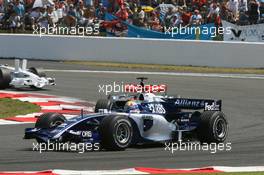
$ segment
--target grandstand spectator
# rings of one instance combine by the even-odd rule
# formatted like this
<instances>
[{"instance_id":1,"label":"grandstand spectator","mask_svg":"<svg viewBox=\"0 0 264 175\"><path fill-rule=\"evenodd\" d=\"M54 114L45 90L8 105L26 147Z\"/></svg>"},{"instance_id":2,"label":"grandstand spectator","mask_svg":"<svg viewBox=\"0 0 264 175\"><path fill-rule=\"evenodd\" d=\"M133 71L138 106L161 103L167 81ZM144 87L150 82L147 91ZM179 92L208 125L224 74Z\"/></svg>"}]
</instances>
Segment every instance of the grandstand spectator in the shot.
<instances>
[{"instance_id":1,"label":"grandstand spectator","mask_svg":"<svg viewBox=\"0 0 264 175\"><path fill-rule=\"evenodd\" d=\"M150 15L150 20L149 18L148 23L149 25L151 30L157 31L161 32L162 30L162 25L161 27L160 22L158 18L156 13L155 12L151 12Z\"/></svg>"},{"instance_id":2,"label":"grandstand spectator","mask_svg":"<svg viewBox=\"0 0 264 175\"><path fill-rule=\"evenodd\" d=\"M264 23L264 0L259 0L260 2L260 9L259 7L260 11L260 21L258 22L263 23Z\"/></svg>"},{"instance_id":3,"label":"grandstand spectator","mask_svg":"<svg viewBox=\"0 0 264 175\"><path fill-rule=\"evenodd\" d=\"M175 11L174 13L174 8L173 7L169 7L167 13L165 14L164 21L166 27L169 27L171 23L171 20L174 15Z\"/></svg>"},{"instance_id":4,"label":"grandstand spectator","mask_svg":"<svg viewBox=\"0 0 264 175\"><path fill-rule=\"evenodd\" d=\"M239 18L237 22L238 25L248 25L249 23L248 14L247 16L248 12L248 3L247 1L249 0L239 0L239 15L238 19Z\"/></svg>"},{"instance_id":5,"label":"grandstand spectator","mask_svg":"<svg viewBox=\"0 0 264 175\"><path fill-rule=\"evenodd\" d=\"M0 0L0 26L1 28L1 23L3 18L5 14L5 9L4 5L3 0Z\"/></svg>"},{"instance_id":6,"label":"grandstand spectator","mask_svg":"<svg viewBox=\"0 0 264 175\"><path fill-rule=\"evenodd\" d=\"M200 13L200 14L202 17L202 23L207 23L207 17L210 10L208 10L208 6L205 5L203 6L199 9Z\"/></svg>"},{"instance_id":7,"label":"grandstand spectator","mask_svg":"<svg viewBox=\"0 0 264 175\"><path fill-rule=\"evenodd\" d=\"M82 1L80 1L79 4L79 6L77 6L76 11L76 15L77 25L82 26L86 26L84 27L88 26L89 21L88 19L84 17L84 9Z\"/></svg>"},{"instance_id":8,"label":"grandstand spectator","mask_svg":"<svg viewBox=\"0 0 264 175\"><path fill-rule=\"evenodd\" d=\"M131 0L127 2L129 7L133 13L136 12L137 8L141 5L140 4L139 0Z\"/></svg>"},{"instance_id":9,"label":"grandstand spectator","mask_svg":"<svg viewBox=\"0 0 264 175\"><path fill-rule=\"evenodd\" d=\"M70 4L69 7L69 9L66 16L65 15L64 21L66 25L66 26L71 27L72 27L76 26L77 22L76 15L77 17L76 10L73 4Z\"/></svg>"},{"instance_id":10,"label":"grandstand spectator","mask_svg":"<svg viewBox=\"0 0 264 175\"><path fill-rule=\"evenodd\" d=\"M163 25L164 27L164 23L163 18L161 14L161 10L160 7L156 7L158 8L154 9L154 14L155 12L157 19L158 17L159 23L162 27Z\"/></svg>"},{"instance_id":11,"label":"grandstand spectator","mask_svg":"<svg viewBox=\"0 0 264 175\"><path fill-rule=\"evenodd\" d=\"M127 20L129 15L125 7L124 6L122 7L117 11L115 15L120 19L124 21L126 21ZM139 18L143 18L144 20L144 13L143 16L141 12L145 12L143 11L141 11L140 13L139 11Z\"/></svg>"},{"instance_id":12,"label":"grandstand spectator","mask_svg":"<svg viewBox=\"0 0 264 175\"><path fill-rule=\"evenodd\" d=\"M138 9L138 14L140 19L144 19L145 17L145 13L142 9L142 6L139 6Z\"/></svg>"},{"instance_id":13,"label":"grandstand spectator","mask_svg":"<svg viewBox=\"0 0 264 175\"><path fill-rule=\"evenodd\" d=\"M38 7L34 8L31 12L29 16L30 16L31 27L32 29L36 28L38 21L41 15L40 9L41 8Z\"/></svg>"},{"instance_id":14,"label":"grandstand spectator","mask_svg":"<svg viewBox=\"0 0 264 175\"><path fill-rule=\"evenodd\" d=\"M183 26L185 26L189 24L192 14L190 9L185 7L183 7L182 15L181 15L183 23Z\"/></svg>"},{"instance_id":15,"label":"grandstand spectator","mask_svg":"<svg viewBox=\"0 0 264 175\"><path fill-rule=\"evenodd\" d=\"M128 5L127 3L125 7L128 14L128 17L127 22L130 24L134 23L133 22L133 16L134 12L130 9L129 4Z\"/></svg>"},{"instance_id":16,"label":"grandstand spectator","mask_svg":"<svg viewBox=\"0 0 264 175\"><path fill-rule=\"evenodd\" d=\"M18 17L19 16L21 18L24 16L25 12L25 8L23 4L19 2L21 1L19 0L15 0L14 9Z\"/></svg>"},{"instance_id":17,"label":"grandstand spectator","mask_svg":"<svg viewBox=\"0 0 264 175\"><path fill-rule=\"evenodd\" d=\"M11 16L12 16L11 20L13 21L12 28L15 29L22 27L23 31L24 29L24 19L25 9L24 5L19 1L21 0L15 0L14 7L13 6L15 13L12 14Z\"/></svg>"},{"instance_id":18,"label":"grandstand spectator","mask_svg":"<svg viewBox=\"0 0 264 175\"><path fill-rule=\"evenodd\" d=\"M40 16L38 20L38 26L41 27L47 28L48 26L48 19L47 6L42 6L44 7L40 9Z\"/></svg>"},{"instance_id":19,"label":"grandstand spectator","mask_svg":"<svg viewBox=\"0 0 264 175\"><path fill-rule=\"evenodd\" d=\"M56 1L55 4L55 10L57 14L58 20L57 24L61 25L63 21L63 17L65 16L66 12L66 6L64 1Z\"/></svg>"},{"instance_id":20,"label":"grandstand spectator","mask_svg":"<svg viewBox=\"0 0 264 175\"><path fill-rule=\"evenodd\" d=\"M210 6L210 10L208 15L207 16L207 20L209 23L213 23L217 26L215 27L219 27L221 24L220 12L220 8L218 4L215 2L213 2Z\"/></svg>"},{"instance_id":21,"label":"grandstand spectator","mask_svg":"<svg viewBox=\"0 0 264 175\"><path fill-rule=\"evenodd\" d=\"M250 0L249 3L249 23L252 24L257 24L260 14L259 8L260 6L259 2L256 0Z\"/></svg>"},{"instance_id":22,"label":"grandstand spectator","mask_svg":"<svg viewBox=\"0 0 264 175\"><path fill-rule=\"evenodd\" d=\"M171 27L180 27L183 23L181 16L182 15L177 14L179 15L176 14L172 17L171 22Z\"/></svg>"},{"instance_id":23,"label":"grandstand spectator","mask_svg":"<svg viewBox=\"0 0 264 175\"><path fill-rule=\"evenodd\" d=\"M2 27L5 29L9 29L9 19L12 13L14 13L13 4L12 3L8 3L8 4L5 10L5 13L2 18Z\"/></svg>"},{"instance_id":24,"label":"grandstand spectator","mask_svg":"<svg viewBox=\"0 0 264 175\"><path fill-rule=\"evenodd\" d=\"M219 16L220 16L220 9L217 3L215 2L213 2L210 4L209 11L207 18L209 18L214 15Z\"/></svg>"},{"instance_id":25,"label":"grandstand spectator","mask_svg":"<svg viewBox=\"0 0 264 175\"><path fill-rule=\"evenodd\" d=\"M105 18L106 9L105 8L102 3L100 3L96 10L96 15L97 19L102 20L106 19Z\"/></svg>"},{"instance_id":26,"label":"grandstand spectator","mask_svg":"<svg viewBox=\"0 0 264 175\"><path fill-rule=\"evenodd\" d=\"M13 11L10 16L8 20L9 26L11 33L13 33L17 31L17 29L21 27L21 19L18 14L14 11Z\"/></svg>"},{"instance_id":27,"label":"grandstand spectator","mask_svg":"<svg viewBox=\"0 0 264 175\"><path fill-rule=\"evenodd\" d=\"M247 0L239 0L239 12L243 12L247 13L248 11L248 5Z\"/></svg>"},{"instance_id":28,"label":"grandstand spectator","mask_svg":"<svg viewBox=\"0 0 264 175\"><path fill-rule=\"evenodd\" d=\"M202 24L202 17L199 11L200 10L195 9L197 10L194 10L194 12L190 19L189 25L192 26L198 26Z\"/></svg>"},{"instance_id":29,"label":"grandstand spectator","mask_svg":"<svg viewBox=\"0 0 264 175\"><path fill-rule=\"evenodd\" d=\"M50 5L49 7L48 5L47 12L48 22L50 26L54 27L58 21L58 17L56 11L55 10L55 6L54 5Z\"/></svg>"},{"instance_id":30,"label":"grandstand spectator","mask_svg":"<svg viewBox=\"0 0 264 175\"><path fill-rule=\"evenodd\" d=\"M239 12L238 9L239 5L238 0L229 0L227 3L227 9L228 17L229 21L234 22L236 22L238 19Z\"/></svg>"},{"instance_id":31,"label":"grandstand spectator","mask_svg":"<svg viewBox=\"0 0 264 175\"><path fill-rule=\"evenodd\" d=\"M133 17L133 25L135 25L141 27L147 27L145 21L145 12L143 11L141 6L140 6L136 9L138 10L134 13L132 19Z\"/></svg>"}]
</instances>

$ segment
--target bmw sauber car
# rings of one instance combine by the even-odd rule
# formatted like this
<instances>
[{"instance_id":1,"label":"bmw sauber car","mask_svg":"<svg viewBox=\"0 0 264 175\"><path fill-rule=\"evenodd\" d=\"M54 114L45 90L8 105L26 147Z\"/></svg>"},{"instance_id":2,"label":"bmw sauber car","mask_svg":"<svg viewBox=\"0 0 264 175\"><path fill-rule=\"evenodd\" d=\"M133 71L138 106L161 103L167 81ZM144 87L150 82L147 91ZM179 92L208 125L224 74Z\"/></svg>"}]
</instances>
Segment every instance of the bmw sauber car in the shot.
<instances>
[{"instance_id":1,"label":"bmw sauber car","mask_svg":"<svg viewBox=\"0 0 264 175\"><path fill-rule=\"evenodd\" d=\"M189 141L196 140L202 143L217 143L226 141L228 129L228 124L224 114L221 110L222 106L221 100L203 99L193 99L157 96L151 93L140 93L135 98L105 99L98 100L95 109L96 113L88 114L84 114L68 120L62 115L54 113L47 113L40 116L37 121L34 128L26 128L24 139L35 139L39 142L48 142L100 143L101 149L112 150L123 150L132 145L156 142L179 141Z\"/></svg>"},{"instance_id":2,"label":"bmw sauber car","mask_svg":"<svg viewBox=\"0 0 264 175\"><path fill-rule=\"evenodd\" d=\"M11 67L7 65L1 65L0 63L0 89L4 89L10 87L8 86L19 87L23 87L27 86L32 88L36 88L40 89L48 85L55 85L55 80L54 78L46 77L46 75L44 71L38 68L32 67L31 67L27 69L27 60L22 60L22 64L20 65L21 60L16 59L15 62L15 67Z\"/></svg>"}]
</instances>

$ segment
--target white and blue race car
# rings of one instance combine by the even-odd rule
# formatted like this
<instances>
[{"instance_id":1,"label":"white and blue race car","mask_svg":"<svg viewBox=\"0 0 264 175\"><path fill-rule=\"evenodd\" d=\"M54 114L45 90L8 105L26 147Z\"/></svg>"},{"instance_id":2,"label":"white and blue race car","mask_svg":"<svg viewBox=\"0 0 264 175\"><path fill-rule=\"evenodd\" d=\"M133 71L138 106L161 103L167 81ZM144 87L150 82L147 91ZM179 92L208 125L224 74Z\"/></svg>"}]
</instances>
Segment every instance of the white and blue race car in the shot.
<instances>
[{"instance_id":1,"label":"white and blue race car","mask_svg":"<svg viewBox=\"0 0 264 175\"><path fill-rule=\"evenodd\" d=\"M61 114L53 113L47 113L40 116L37 121L34 128L26 128L24 139L35 139L39 142L43 143L48 142L61 143L67 143L71 142L78 143L100 143L101 148L109 150L123 150L133 145L154 142L181 141L185 141L196 140L202 143L220 143L226 140L228 132L228 123L224 113L221 111L222 107L222 101L210 99L195 99L161 96L157 96L151 93L140 93L131 95L112 96L108 99L99 99L95 107L95 113L78 116L68 120Z\"/></svg>"}]
</instances>

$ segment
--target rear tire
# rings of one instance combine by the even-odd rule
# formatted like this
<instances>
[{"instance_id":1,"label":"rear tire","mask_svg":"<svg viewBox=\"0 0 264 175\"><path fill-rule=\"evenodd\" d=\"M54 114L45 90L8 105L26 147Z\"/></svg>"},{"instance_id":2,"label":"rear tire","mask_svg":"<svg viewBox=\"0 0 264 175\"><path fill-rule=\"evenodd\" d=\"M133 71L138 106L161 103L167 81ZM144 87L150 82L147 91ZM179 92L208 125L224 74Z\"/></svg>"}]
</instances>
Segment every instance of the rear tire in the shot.
<instances>
[{"instance_id":1,"label":"rear tire","mask_svg":"<svg viewBox=\"0 0 264 175\"><path fill-rule=\"evenodd\" d=\"M95 113L98 113L99 111L99 109L105 109L110 110L111 109L111 105L112 105L111 101L107 99L100 99L96 102L95 109Z\"/></svg>"},{"instance_id":2,"label":"rear tire","mask_svg":"<svg viewBox=\"0 0 264 175\"><path fill-rule=\"evenodd\" d=\"M45 113L41 115L38 119L35 125L35 128L47 129L54 128L58 126L66 121L66 119L62 114L54 113Z\"/></svg>"},{"instance_id":3,"label":"rear tire","mask_svg":"<svg viewBox=\"0 0 264 175\"><path fill-rule=\"evenodd\" d=\"M0 89L4 89L9 87L9 83L11 82L11 71L7 69L0 68Z\"/></svg>"},{"instance_id":4,"label":"rear tire","mask_svg":"<svg viewBox=\"0 0 264 175\"><path fill-rule=\"evenodd\" d=\"M200 117L200 123L198 129L198 139L199 139L201 143L220 143L225 141L227 137L228 133L228 123L223 112L217 111L206 111L202 113Z\"/></svg>"},{"instance_id":5,"label":"rear tire","mask_svg":"<svg viewBox=\"0 0 264 175\"><path fill-rule=\"evenodd\" d=\"M127 117L123 116L106 116L102 121L100 127L100 132L102 140L101 144L104 149L109 150L124 150L131 145L133 137L133 129L132 125L130 121Z\"/></svg>"}]
</instances>

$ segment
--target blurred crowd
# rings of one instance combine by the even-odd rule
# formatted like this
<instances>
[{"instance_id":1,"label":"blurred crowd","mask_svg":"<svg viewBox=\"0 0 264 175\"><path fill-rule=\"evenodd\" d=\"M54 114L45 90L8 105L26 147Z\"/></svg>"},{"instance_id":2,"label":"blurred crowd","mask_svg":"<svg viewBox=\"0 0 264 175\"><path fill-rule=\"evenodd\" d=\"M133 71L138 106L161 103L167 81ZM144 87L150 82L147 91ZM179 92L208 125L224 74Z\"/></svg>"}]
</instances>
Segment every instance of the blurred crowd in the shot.
<instances>
[{"instance_id":1,"label":"blurred crowd","mask_svg":"<svg viewBox=\"0 0 264 175\"><path fill-rule=\"evenodd\" d=\"M222 19L238 25L248 25L252 24L263 23L264 15L264 0L0 0L0 30L10 30L11 32L31 30L37 27L58 26L72 27L81 26L85 27L94 25L105 21L105 14L109 13L117 16L120 20L124 20L133 25L158 31L163 31L165 26L168 27L189 26L198 25L209 23L213 23L217 26L221 25ZM110 25L105 25L109 27Z\"/></svg>"}]
</instances>

